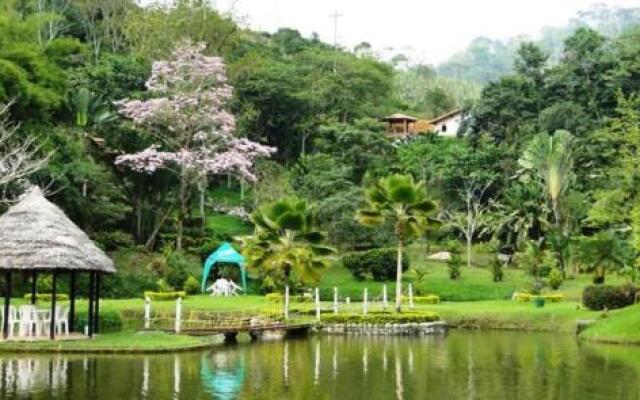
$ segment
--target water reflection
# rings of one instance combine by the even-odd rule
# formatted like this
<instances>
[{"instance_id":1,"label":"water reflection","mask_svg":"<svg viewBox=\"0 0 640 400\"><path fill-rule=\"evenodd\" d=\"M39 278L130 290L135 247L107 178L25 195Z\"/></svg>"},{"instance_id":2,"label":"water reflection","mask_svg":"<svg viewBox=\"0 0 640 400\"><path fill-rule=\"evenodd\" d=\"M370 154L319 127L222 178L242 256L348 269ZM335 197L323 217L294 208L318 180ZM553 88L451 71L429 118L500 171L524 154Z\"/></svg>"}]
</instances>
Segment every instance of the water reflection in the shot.
<instances>
[{"instance_id":1,"label":"water reflection","mask_svg":"<svg viewBox=\"0 0 640 400\"><path fill-rule=\"evenodd\" d=\"M218 399L325 399L329 398L406 399L440 398L455 399L550 399L597 398L640 399L640 348L579 344L573 336L495 332L453 332L449 337L436 339L380 337L315 337L306 340L245 344L202 352L161 355L131 356L0 356L0 399L90 399L103 400L126 399L165 400Z\"/></svg>"},{"instance_id":2,"label":"water reflection","mask_svg":"<svg viewBox=\"0 0 640 400\"><path fill-rule=\"evenodd\" d=\"M221 350L202 355L201 362L201 373L202 383L205 387L207 392L211 394L216 399L224 400L237 399L245 380L245 368L244 355L240 352L234 350L222 349Z\"/></svg>"}]
</instances>

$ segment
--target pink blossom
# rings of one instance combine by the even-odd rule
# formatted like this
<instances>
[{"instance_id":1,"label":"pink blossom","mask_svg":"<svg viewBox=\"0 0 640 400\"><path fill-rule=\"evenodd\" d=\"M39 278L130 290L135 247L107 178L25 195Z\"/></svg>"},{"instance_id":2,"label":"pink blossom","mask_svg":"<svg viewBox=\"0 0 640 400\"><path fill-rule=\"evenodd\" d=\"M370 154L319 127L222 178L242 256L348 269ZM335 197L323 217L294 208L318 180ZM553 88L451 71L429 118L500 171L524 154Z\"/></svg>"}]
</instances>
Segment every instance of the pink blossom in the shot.
<instances>
[{"instance_id":1,"label":"pink blossom","mask_svg":"<svg viewBox=\"0 0 640 400\"><path fill-rule=\"evenodd\" d=\"M119 156L114 163L126 166L138 172L152 173L170 164L208 174L232 173L250 181L256 180L252 168L254 160L259 157L268 157L276 151L274 147L265 146L247 139L234 137L236 126L235 117L226 109L227 103L233 94L233 87L228 84L223 60L219 57L204 56L205 44L185 42L174 51L170 60L153 62L151 75L146 84L148 91L155 96L147 100L123 100L115 103L121 115L133 121L135 125L153 127L158 143L140 152Z\"/></svg>"}]
</instances>

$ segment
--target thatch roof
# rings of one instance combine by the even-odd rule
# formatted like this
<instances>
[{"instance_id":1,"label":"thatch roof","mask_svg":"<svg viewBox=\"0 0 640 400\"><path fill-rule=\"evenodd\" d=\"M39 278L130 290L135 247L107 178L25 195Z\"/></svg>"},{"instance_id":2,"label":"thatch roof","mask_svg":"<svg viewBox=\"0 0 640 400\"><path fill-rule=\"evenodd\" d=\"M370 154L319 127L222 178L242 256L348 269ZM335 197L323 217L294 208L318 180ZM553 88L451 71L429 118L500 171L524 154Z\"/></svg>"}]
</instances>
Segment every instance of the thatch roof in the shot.
<instances>
[{"instance_id":1,"label":"thatch roof","mask_svg":"<svg viewBox=\"0 0 640 400\"><path fill-rule=\"evenodd\" d=\"M88 236L65 215L63 211L44 197L40 189L36 187L24 194L20 201L0 217L0 270L29 270L50 271L54 270L97 271L103 273L116 273L112 260L90 240Z\"/></svg>"}]
</instances>

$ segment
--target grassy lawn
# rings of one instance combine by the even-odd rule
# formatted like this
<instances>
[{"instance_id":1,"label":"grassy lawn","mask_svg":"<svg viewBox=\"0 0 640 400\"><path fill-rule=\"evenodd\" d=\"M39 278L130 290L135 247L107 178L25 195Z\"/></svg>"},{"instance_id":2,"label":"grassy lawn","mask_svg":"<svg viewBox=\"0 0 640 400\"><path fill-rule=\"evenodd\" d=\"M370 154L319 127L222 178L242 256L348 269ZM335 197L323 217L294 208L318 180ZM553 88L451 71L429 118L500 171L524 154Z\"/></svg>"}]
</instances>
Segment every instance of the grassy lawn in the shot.
<instances>
[{"instance_id":1,"label":"grassy lawn","mask_svg":"<svg viewBox=\"0 0 640 400\"><path fill-rule=\"evenodd\" d=\"M0 342L0 352L38 351L47 352L146 352L157 352L183 350L202 347L218 343L210 338L202 337L194 337L179 335L173 335L161 332L119 332L98 335L91 339L70 340L66 341L62 340L50 341L46 340L34 342Z\"/></svg>"},{"instance_id":2,"label":"grassy lawn","mask_svg":"<svg viewBox=\"0 0 640 400\"><path fill-rule=\"evenodd\" d=\"M580 337L586 340L602 342L636 344L640 344L640 304L622 309L609 311L607 317L599 319L595 325L590 327L581 333Z\"/></svg>"},{"instance_id":3,"label":"grassy lawn","mask_svg":"<svg viewBox=\"0 0 640 400\"><path fill-rule=\"evenodd\" d=\"M442 319L455 326L474 329L501 329L531 331L549 331L576 332L576 321L582 319L598 319L601 313L588 310L576 302L547 303L543 308L536 308L532 303L517 303L510 301L477 301L475 302L446 302L436 305L422 306L439 314Z\"/></svg>"},{"instance_id":4,"label":"grassy lawn","mask_svg":"<svg viewBox=\"0 0 640 400\"><path fill-rule=\"evenodd\" d=\"M208 231L215 232L218 237L231 237L247 235L251 234L253 231L253 225L239 218L231 215L221 214L209 214L206 219L206 224Z\"/></svg>"}]
</instances>

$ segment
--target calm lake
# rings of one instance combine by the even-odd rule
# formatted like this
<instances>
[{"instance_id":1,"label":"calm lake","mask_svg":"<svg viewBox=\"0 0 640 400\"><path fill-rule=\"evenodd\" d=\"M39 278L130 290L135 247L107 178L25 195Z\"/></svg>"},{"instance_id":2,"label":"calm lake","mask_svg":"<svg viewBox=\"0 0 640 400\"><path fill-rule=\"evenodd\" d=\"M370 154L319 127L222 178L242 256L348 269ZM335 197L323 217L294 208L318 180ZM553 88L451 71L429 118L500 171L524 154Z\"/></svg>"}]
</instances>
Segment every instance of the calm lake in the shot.
<instances>
[{"instance_id":1,"label":"calm lake","mask_svg":"<svg viewBox=\"0 0 640 400\"><path fill-rule=\"evenodd\" d=\"M146 356L49 356L3 355L0 359L0 395L2 399L213 399L560 399L640 399L640 347L611 346L579 343L573 335L503 332L481 332L453 331L445 338L408 338L314 337L306 339L225 346L202 352Z\"/></svg>"}]
</instances>

